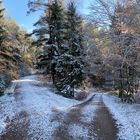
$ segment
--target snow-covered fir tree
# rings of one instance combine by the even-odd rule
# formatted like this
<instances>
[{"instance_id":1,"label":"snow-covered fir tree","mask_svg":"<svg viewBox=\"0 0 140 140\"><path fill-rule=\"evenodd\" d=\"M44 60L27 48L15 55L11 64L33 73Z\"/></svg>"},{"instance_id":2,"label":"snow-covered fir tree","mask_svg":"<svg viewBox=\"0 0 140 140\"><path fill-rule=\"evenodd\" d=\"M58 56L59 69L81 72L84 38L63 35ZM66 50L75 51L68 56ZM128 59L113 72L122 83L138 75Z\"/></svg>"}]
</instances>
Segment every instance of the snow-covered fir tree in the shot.
<instances>
[{"instance_id":1,"label":"snow-covered fir tree","mask_svg":"<svg viewBox=\"0 0 140 140\"><path fill-rule=\"evenodd\" d=\"M82 83L83 77L84 71L83 73L84 67L84 62L82 61L83 55L84 57L83 48L83 40L82 23L82 17L77 14L76 9L74 2L70 2L68 5L68 8L66 12L66 21L65 25L66 31L65 37L68 48L67 55L63 56L67 59L65 61L66 63L68 58L68 68L66 64L66 74L67 76L63 79L64 83L66 83L65 87L67 88L70 93L71 96L74 96L74 90L75 86L77 86ZM64 93L65 92L68 90L64 89Z\"/></svg>"},{"instance_id":2,"label":"snow-covered fir tree","mask_svg":"<svg viewBox=\"0 0 140 140\"><path fill-rule=\"evenodd\" d=\"M39 56L38 59L38 67L43 67L43 68L47 74L51 74L52 76L53 82L55 86L59 92L66 96L74 96L74 87L78 85L82 82L83 76L83 63L81 57L83 54L82 47L82 36L81 27L82 21L79 15L77 15L76 10L74 3L70 3L67 11L64 11L64 9L62 5L62 3L57 0L55 0L48 4L47 10L45 10L45 15L35 24L39 27L35 32L35 33L38 37L37 44L42 47L42 51Z\"/></svg>"},{"instance_id":3,"label":"snow-covered fir tree","mask_svg":"<svg viewBox=\"0 0 140 140\"><path fill-rule=\"evenodd\" d=\"M66 22L64 22L65 26L65 30L64 39L65 44L61 45L61 51L57 57L55 57L56 66L55 64L55 70L57 77L56 87L63 95L68 96L74 96L74 87L79 85L82 82L83 78L83 70L84 64L82 60L83 53L82 38L82 20L80 16L76 13L76 8L73 2L70 2L70 3L66 12L65 18L66 16Z\"/></svg>"},{"instance_id":4,"label":"snow-covered fir tree","mask_svg":"<svg viewBox=\"0 0 140 140\"><path fill-rule=\"evenodd\" d=\"M78 57L76 56L81 56L83 52L83 44L82 46L83 41L82 38L83 40L82 24L83 21L82 20L81 16L77 14L76 7L74 3L75 2L70 2L68 5L68 7L66 13L66 19L67 17L66 24L66 37L67 43L69 47L69 53L72 55Z\"/></svg>"}]
</instances>

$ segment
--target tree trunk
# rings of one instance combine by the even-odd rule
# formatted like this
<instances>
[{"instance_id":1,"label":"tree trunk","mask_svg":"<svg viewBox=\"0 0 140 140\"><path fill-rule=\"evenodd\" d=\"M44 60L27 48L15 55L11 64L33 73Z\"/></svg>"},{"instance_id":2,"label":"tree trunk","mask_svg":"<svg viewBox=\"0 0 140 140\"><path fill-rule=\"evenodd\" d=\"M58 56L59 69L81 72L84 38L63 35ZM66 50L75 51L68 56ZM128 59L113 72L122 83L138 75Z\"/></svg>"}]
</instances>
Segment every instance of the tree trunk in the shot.
<instances>
[{"instance_id":1,"label":"tree trunk","mask_svg":"<svg viewBox=\"0 0 140 140\"><path fill-rule=\"evenodd\" d=\"M122 98L123 92L123 83L122 79L123 81L122 77L123 79L122 74L122 69L120 69L120 78L119 82L120 80L119 93L119 98Z\"/></svg>"}]
</instances>

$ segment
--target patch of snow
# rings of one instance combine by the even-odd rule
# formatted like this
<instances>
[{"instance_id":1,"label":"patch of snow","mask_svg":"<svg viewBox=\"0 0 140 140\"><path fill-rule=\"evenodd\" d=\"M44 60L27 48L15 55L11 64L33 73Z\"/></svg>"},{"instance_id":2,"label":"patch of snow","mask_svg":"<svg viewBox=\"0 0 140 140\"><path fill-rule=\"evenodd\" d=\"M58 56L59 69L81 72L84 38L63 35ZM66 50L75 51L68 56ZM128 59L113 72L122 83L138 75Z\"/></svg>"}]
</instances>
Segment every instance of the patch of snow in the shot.
<instances>
[{"instance_id":1,"label":"patch of snow","mask_svg":"<svg viewBox=\"0 0 140 140\"><path fill-rule=\"evenodd\" d=\"M74 100L63 97L52 92L47 89L49 88L43 87L35 86L38 81L36 80L36 76L28 76L30 77L25 77L22 81L20 85L22 87L19 89L21 96L22 94L22 103L24 106L24 110L29 114L30 118L30 123L28 131L28 135L29 135L31 139L35 139L50 140L52 137L53 133L58 126L63 122L56 120L55 119L57 113L62 113L63 111L63 117L65 112L66 113L69 112L70 108L80 102L75 100Z\"/></svg>"},{"instance_id":2,"label":"patch of snow","mask_svg":"<svg viewBox=\"0 0 140 140\"><path fill-rule=\"evenodd\" d=\"M28 134L30 136L31 140L37 139L46 140L51 140L53 136L53 133L55 129L56 128L60 125L59 122L53 121L52 123L51 120L51 114L48 114L44 115L32 115L30 118L31 122L30 120L30 124Z\"/></svg>"},{"instance_id":3,"label":"patch of snow","mask_svg":"<svg viewBox=\"0 0 140 140\"><path fill-rule=\"evenodd\" d=\"M93 102L89 103L91 104L83 108L82 113L81 121L89 123L93 120L93 117L97 114L95 112L98 107L95 103L95 99L93 99ZM96 98L96 97L97 96L93 97ZM89 98L90 99L92 96Z\"/></svg>"},{"instance_id":4,"label":"patch of snow","mask_svg":"<svg viewBox=\"0 0 140 140\"><path fill-rule=\"evenodd\" d=\"M104 102L111 112L116 120L119 128L119 134L118 134L120 139L127 140L140 140L140 104L134 104L130 105L130 104L123 103L120 101L119 101L118 97L113 96L109 95L104 95L103 98Z\"/></svg>"},{"instance_id":5,"label":"patch of snow","mask_svg":"<svg viewBox=\"0 0 140 140\"><path fill-rule=\"evenodd\" d=\"M85 140L88 139L88 131L87 127L83 126L84 125L73 124L69 126L69 134L70 136L75 138L76 139L81 139ZM94 140L94 139L93 138L93 140Z\"/></svg>"},{"instance_id":6,"label":"patch of snow","mask_svg":"<svg viewBox=\"0 0 140 140\"><path fill-rule=\"evenodd\" d=\"M20 108L18 108L14 97L12 96L5 95L5 96L0 97L0 134L4 132L6 127L12 118L19 112L20 112Z\"/></svg>"}]
</instances>

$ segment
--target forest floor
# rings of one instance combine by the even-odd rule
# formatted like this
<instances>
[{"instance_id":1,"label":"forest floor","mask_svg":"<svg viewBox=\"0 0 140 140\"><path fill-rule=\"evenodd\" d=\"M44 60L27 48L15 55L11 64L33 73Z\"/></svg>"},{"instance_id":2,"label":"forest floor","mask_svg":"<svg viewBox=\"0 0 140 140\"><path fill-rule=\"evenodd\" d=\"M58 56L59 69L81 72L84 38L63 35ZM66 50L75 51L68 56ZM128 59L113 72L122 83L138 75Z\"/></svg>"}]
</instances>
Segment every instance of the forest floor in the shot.
<instances>
[{"instance_id":1,"label":"forest floor","mask_svg":"<svg viewBox=\"0 0 140 140\"><path fill-rule=\"evenodd\" d=\"M139 105L129 105L123 104L119 102L118 98L111 96L105 94L100 92L92 92L84 101L79 101L72 99L65 98L59 95L55 94L46 87L42 86L41 85L36 76L28 76L20 80L14 81L14 86L16 82L16 89L15 93L10 95L6 95L0 98L0 140L118 140L140 140L140 127L139 123L140 115Z\"/></svg>"}]
</instances>

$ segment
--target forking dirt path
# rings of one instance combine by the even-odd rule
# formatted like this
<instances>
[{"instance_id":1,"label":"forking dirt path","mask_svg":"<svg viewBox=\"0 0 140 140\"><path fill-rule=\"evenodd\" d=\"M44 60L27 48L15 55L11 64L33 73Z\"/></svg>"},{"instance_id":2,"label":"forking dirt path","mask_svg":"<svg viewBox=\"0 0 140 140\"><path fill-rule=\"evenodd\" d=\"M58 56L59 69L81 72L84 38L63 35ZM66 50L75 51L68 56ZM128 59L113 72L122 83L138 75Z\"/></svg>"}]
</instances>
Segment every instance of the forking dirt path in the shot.
<instances>
[{"instance_id":1,"label":"forking dirt path","mask_svg":"<svg viewBox=\"0 0 140 140\"><path fill-rule=\"evenodd\" d=\"M102 97L102 95L93 95L89 100L81 104L79 104L73 107L70 111L65 117L61 126L60 125L54 133L55 139L56 140L117 140L117 136L118 130L116 123L112 116L103 102ZM88 133L87 136L82 136L76 137L71 134L69 134L69 126L74 124L85 128L88 129ZM88 108L89 105L96 106L95 115L91 120L90 122L83 121L81 118L82 116L82 111L84 108ZM79 130L74 130L77 131Z\"/></svg>"},{"instance_id":2,"label":"forking dirt path","mask_svg":"<svg viewBox=\"0 0 140 140\"><path fill-rule=\"evenodd\" d=\"M47 96L47 90L44 97L44 93L39 94L42 87L35 86L33 83L34 83L34 79L35 78L31 77L31 81L27 79L26 83L22 83L22 82L18 85L20 90L14 95L15 99L17 103L17 108L19 107L23 109L17 114L15 116L12 120L7 120L6 132L0 135L0 140L117 140L118 129L116 123L116 122L113 118L108 109L105 105L102 98L102 94L93 93L93 96L92 96L87 100L79 104L72 106L67 110L69 111L61 111L57 109L52 108L52 115L50 120L50 124L54 125L54 121L55 122L59 124L55 129L51 130L51 136L46 134L41 137L42 133L43 135L45 131L46 130L50 128L43 126L43 122L37 129L36 125L30 123L35 123L38 119L40 124L40 121L45 121L44 116L42 116L47 114L43 113L43 112L47 107L46 101L49 100L49 93ZM29 134L31 128L30 126L34 127L32 128L34 133L33 134ZM39 101L43 104L40 109L40 107L37 101ZM35 101L34 100L36 101L31 104L31 101ZM36 119L35 122L31 119ZM26 98L26 102L24 102L25 98ZM22 88L22 92L20 92L21 90ZM25 97L26 95L28 98ZM30 79L30 77L27 78ZM32 110L34 111L29 111ZM41 116L40 114L41 111ZM44 130L43 132L41 131Z\"/></svg>"}]
</instances>

